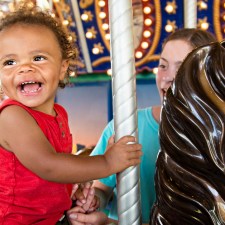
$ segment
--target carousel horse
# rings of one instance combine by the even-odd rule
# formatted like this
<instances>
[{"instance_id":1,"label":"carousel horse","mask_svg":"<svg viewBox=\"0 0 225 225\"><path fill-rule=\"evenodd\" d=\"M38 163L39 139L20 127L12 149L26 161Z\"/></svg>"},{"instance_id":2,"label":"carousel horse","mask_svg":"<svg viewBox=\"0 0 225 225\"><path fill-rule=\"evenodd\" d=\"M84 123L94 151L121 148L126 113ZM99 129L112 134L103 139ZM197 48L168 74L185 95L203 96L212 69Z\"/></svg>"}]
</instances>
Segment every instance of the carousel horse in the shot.
<instances>
[{"instance_id":1,"label":"carousel horse","mask_svg":"<svg viewBox=\"0 0 225 225\"><path fill-rule=\"evenodd\" d=\"M225 224L225 42L216 42L198 48L191 52L182 64L172 85L165 96L161 117L160 132L160 151L157 161L155 178L156 194L156 201L151 213L151 225L220 225Z\"/></svg>"}]
</instances>

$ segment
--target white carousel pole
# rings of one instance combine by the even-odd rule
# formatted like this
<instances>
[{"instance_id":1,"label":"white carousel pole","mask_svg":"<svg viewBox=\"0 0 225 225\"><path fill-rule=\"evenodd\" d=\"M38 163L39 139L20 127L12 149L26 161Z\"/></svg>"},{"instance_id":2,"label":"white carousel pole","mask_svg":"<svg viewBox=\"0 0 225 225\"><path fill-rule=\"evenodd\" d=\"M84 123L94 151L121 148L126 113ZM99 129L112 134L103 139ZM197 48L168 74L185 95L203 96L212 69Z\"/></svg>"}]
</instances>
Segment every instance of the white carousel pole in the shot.
<instances>
[{"instance_id":1,"label":"white carousel pole","mask_svg":"<svg viewBox=\"0 0 225 225\"><path fill-rule=\"evenodd\" d=\"M138 141L137 122L136 90L135 62L134 55L133 26L132 0L109 0L109 16L110 32L112 79L113 105L115 139L116 141L125 135L133 135ZM117 191L118 195L117 199L119 223L121 225L142 225L141 216L140 183L139 166L131 167L122 172L117 175Z\"/></svg>"},{"instance_id":2,"label":"white carousel pole","mask_svg":"<svg viewBox=\"0 0 225 225\"><path fill-rule=\"evenodd\" d=\"M196 28L197 26L197 0L184 0L184 27L187 28Z\"/></svg>"}]
</instances>

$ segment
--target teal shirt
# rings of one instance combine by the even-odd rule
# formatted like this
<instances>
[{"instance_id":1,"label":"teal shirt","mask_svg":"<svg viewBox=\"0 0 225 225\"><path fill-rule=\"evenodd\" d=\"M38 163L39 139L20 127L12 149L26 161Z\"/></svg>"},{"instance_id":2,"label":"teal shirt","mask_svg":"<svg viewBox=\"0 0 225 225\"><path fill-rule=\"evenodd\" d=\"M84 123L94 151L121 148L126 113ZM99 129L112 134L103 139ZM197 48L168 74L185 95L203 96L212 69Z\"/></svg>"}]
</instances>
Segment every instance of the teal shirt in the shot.
<instances>
[{"instance_id":1,"label":"teal shirt","mask_svg":"<svg viewBox=\"0 0 225 225\"><path fill-rule=\"evenodd\" d=\"M150 211L155 200L154 177L155 172L156 160L159 150L159 136L158 138L159 125L153 117L152 114L152 108L147 108L145 109L138 110L138 133L139 143L142 144L142 150L143 154L142 159L140 166L140 178L141 188L142 222L145 223L149 223L150 219ZM96 146L91 155L100 155L104 154L107 146L108 140L114 133L113 124L113 120L105 128L99 141ZM116 183L116 176L115 174L105 178L98 180L105 185L114 188L114 198L113 198L109 213L109 218L113 219L118 220L117 210Z\"/></svg>"}]
</instances>

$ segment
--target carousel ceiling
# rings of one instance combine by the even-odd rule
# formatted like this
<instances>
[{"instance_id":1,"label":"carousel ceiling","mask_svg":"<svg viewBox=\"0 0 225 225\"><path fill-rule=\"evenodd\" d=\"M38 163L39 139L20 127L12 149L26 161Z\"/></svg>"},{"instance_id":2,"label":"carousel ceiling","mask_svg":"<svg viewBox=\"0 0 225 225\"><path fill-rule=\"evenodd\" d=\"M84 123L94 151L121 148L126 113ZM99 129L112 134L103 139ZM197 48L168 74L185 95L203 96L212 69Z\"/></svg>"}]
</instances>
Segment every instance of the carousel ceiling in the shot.
<instances>
[{"instance_id":1,"label":"carousel ceiling","mask_svg":"<svg viewBox=\"0 0 225 225\"><path fill-rule=\"evenodd\" d=\"M32 4L36 4L43 8L51 9L53 16L59 17L63 25L67 28L70 33L70 37L72 41L76 42L79 50L79 59L76 64L78 75L91 73L106 73L110 74L110 38L109 29L108 4L108 0L0 0L0 16L22 2ZM137 72L149 71L153 72L157 65L163 39L175 30L184 26L184 0L133 0L133 16L134 42L136 66ZM225 0L197 0L197 25L200 29L204 29L216 34L219 40L224 39L225 25Z\"/></svg>"}]
</instances>

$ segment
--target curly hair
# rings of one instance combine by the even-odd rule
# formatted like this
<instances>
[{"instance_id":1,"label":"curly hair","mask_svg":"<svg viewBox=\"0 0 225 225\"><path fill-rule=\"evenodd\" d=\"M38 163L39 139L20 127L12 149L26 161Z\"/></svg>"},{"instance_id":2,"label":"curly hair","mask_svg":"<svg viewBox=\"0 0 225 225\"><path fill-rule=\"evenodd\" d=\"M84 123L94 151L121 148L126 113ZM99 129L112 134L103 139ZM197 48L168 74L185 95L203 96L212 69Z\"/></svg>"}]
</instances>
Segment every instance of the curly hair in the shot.
<instances>
[{"instance_id":1,"label":"curly hair","mask_svg":"<svg viewBox=\"0 0 225 225\"><path fill-rule=\"evenodd\" d=\"M67 71L65 80L59 82L59 87L64 88L65 86L69 81L69 75L72 71L71 61L76 59L77 57L77 49L74 43L73 43L69 40L69 36L59 21L58 21L54 18L49 13L45 11L41 11L41 9L37 7L30 8L26 7L22 7L17 10L8 14L2 19L0 21L0 32L16 24L36 25L43 26L44 26L53 32L59 44L61 51L62 57L64 60L68 60L70 63Z\"/></svg>"}]
</instances>

